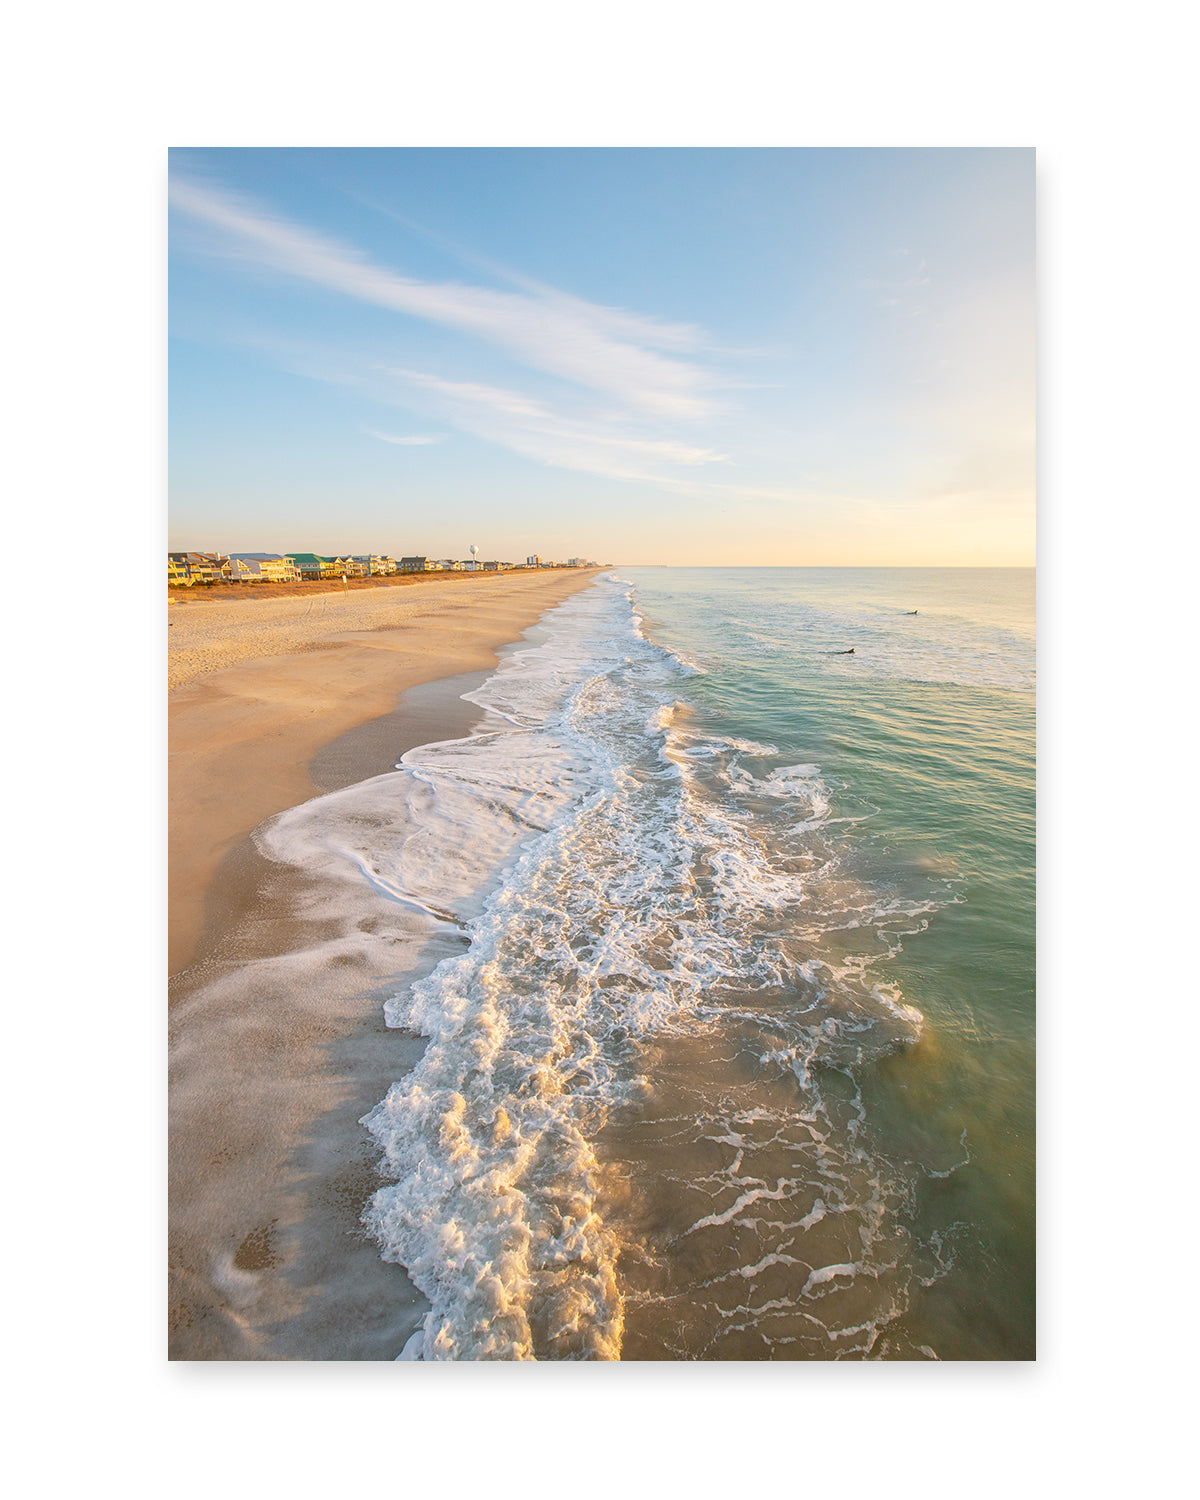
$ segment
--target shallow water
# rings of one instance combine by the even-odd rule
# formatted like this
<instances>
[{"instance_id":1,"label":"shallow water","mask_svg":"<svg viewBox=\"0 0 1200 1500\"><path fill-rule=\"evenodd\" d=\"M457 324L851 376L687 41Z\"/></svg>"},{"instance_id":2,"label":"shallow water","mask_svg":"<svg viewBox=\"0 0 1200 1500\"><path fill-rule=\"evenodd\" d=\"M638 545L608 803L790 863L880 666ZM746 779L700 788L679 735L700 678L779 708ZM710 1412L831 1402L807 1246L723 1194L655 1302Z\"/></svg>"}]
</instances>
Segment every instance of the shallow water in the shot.
<instances>
[{"instance_id":1,"label":"shallow water","mask_svg":"<svg viewBox=\"0 0 1200 1500\"><path fill-rule=\"evenodd\" d=\"M766 1224L761 1199L733 1216L750 1237L745 1253L721 1242L681 1279L670 1265L627 1318L624 1357L658 1357L661 1346L710 1357L1026 1358L1033 1356L1034 1075L1033 573L1020 570L662 570L631 571L648 634L689 657L703 672L687 686L707 725L773 743L781 762L802 757L816 765L829 811L802 839L824 843L828 861L787 916L789 942L802 934L820 960L874 990L920 1014L917 1040L891 1048L875 1022L858 1057L832 1056L823 1037L808 1077L824 1139L818 1149L794 1147L798 1102L784 1091L776 1107L761 1104L770 1053L753 1026L740 1047L751 1059L740 1093L719 1069L700 1087L691 1058L681 1067L682 1087L708 1100L710 1134L721 1135L737 1111L711 1110L713 1095L768 1112L755 1123L756 1166L747 1174L744 1134L732 1128L716 1173L704 1190L671 1162L635 1170L645 1201L661 1200L670 1183L683 1206L653 1239L661 1247L696 1237L679 1227L709 1190L723 1212L743 1192L785 1186ZM832 1220L819 1180L831 1163L855 1184ZM829 899L836 876L852 876L865 894L848 923ZM754 828L774 852L788 811L754 809ZM780 1288L768 1293L752 1252L794 1257L800 1264L771 1263ZM807 1025L793 968L785 1006L790 1024ZM804 1285L807 1271L840 1264L852 1270ZM797 1176L827 1211L813 1224ZM684 1308L698 1326L695 1340L682 1344L670 1327L685 1328ZM696 1288L712 1299L696 1314Z\"/></svg>"}]
</instances>

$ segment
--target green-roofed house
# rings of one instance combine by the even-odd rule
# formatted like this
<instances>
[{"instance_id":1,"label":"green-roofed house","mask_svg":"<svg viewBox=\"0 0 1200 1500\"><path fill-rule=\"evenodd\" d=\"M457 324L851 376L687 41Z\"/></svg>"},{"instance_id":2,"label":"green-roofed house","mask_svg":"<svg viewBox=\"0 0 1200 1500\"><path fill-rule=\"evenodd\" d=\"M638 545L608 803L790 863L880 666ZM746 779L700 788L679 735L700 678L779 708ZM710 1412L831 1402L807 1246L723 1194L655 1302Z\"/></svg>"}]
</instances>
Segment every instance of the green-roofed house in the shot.
<instances>
[{"instance_id":1,"label":"green-roofed house","mask_svg":"<svg viewBox=\"0 0 1200 1500\"><path fill-rule=\"evenodd\" d=\"M287 555L293 560L302 581L319 581L323 579L340 579L346 568L343 559L308 553L296 553Z\"/></svg>"},{"instance_id":2,"label":"green-roofed house","mask_svg":"<svg viewBox=\"0 0 1200 1500\"><path fill-rule=\"evenodd\" d=\"M322 560L317 554L298 552L289 555L292 559L301 581L310 581L319 580L322 575Z\"/></svg>"}]
</instances>

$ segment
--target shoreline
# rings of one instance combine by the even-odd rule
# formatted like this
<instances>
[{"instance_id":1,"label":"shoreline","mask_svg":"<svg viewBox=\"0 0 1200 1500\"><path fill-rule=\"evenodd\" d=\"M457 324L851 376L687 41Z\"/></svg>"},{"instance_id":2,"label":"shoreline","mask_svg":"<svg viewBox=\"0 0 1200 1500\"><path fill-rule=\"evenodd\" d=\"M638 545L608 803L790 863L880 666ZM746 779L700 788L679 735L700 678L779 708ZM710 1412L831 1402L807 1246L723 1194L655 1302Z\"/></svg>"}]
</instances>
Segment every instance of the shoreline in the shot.
<instances>
[{"instance_id":1,"label":"shoreline","mask_svg":"<svg viewBox=\"0 0 1200 1500\"><path fill-rule=\"evenodd\" d=\"M415 710L400 708L400 697L418 685L496 669L499 649L518 640L549 609L587 586L604 570L499 574L486 590L465 595L455 584L426 583L420 590L379 590L314 597L342 607L313 614L314 599L261 600L252 612L198 600L172 618L169 659L172 682L168 700L169 974L178 975L199 959L206 930L205 906L221 862L265 819L331 789L319 758L327 748L342 743L351 781L391 769L396 758L364 727L379 719L404 738L403 724ZM420 742L456 736L438 732L437 715L423 712ZM361 740L352 748L343 741L357 730Z\"/></svg>"},{"instance_id":2,"label":"shoreline","mask_svg":"<svg viewBox=\"0 0 1200 1500\"><path fill-rule=\"evenodd\" d=\"M172 943L191 945L169 983L169 1358L174 1361L395 1360L427 1305L400 1266L385 1262L359 1219L378 1183L375 1148L359 1122L421 1055L421 1040L385 1025L382 1002L405 973L417 974L457 947L455 939L426 934L395 954L396 969L386 977L326 949L325 888L260 853L252 834L264 819L317 796L384 775L409 747L468 734L485 712L459 695L484 680L548 609L592 583L596 571L583 578L539 578L439 609L424 589L420 620L368 627L199 677L171 694Z\"/></svg>"}]
</instances>

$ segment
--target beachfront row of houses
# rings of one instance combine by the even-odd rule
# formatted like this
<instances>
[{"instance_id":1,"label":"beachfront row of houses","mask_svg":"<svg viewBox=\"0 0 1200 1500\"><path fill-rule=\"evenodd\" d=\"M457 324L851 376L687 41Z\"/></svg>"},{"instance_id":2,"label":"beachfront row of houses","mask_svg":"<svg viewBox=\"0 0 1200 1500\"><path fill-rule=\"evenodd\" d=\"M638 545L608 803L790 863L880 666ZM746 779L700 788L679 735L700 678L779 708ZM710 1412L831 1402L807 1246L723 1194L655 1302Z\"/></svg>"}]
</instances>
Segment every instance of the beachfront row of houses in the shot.
<instances>
[{"instance_id":1,"label":"beachfront row of houses","mask_svg":"<svg viewBox=\"0 0 1200 1500\"><path fill-rule=\"evenodd\" d=\"M435 560L422 556L396 558L385 555L326 556L309 553L284 555L261 553L223 554L189 551L168 553L168 585L188 587L220 583L257 582L282 583L343 579L443 571L501 571L516 568L597 566L582 557L556 563L544 561L539 555L529 555L523 563L447 559Z\"/></svg>"}]
</instances>

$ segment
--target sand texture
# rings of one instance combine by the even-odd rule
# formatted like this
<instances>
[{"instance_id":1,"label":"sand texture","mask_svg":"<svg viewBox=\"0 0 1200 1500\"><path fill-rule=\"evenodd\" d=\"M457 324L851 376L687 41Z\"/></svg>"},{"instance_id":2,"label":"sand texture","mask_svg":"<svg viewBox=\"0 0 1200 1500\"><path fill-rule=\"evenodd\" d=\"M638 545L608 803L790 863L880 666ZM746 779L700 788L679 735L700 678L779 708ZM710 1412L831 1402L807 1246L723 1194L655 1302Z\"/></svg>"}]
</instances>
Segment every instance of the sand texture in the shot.
<instances>
[{"instance_id":1,"label":"sand texture","mask_svg":"<svg viewBox=\"0 0 1200 1500\"><path fill-rule=\"evenodd\" d=\"M177 1360L394 1360L422 1314L423 1303L399 1266L385 1264L359 1220L378 1182L373 1146L359 1120L420 1057L420 1040L383 1024L384 988L366 983L351 954L315 964L307 955L322 939L322 892L261 855L249 834L264 819L317 795L391 771L400 754L418 744L465 735L482 714L459 697L496 667L496 649L516 640L552 605L590 583L594 573L516 574L411 590L329 596L319 611L308 599L192 604L171 612L173 690L169 698L170 812L169 1356ZM391 987L456 950L445 937L397 948Z\"/></svg>"}]
</instances>

